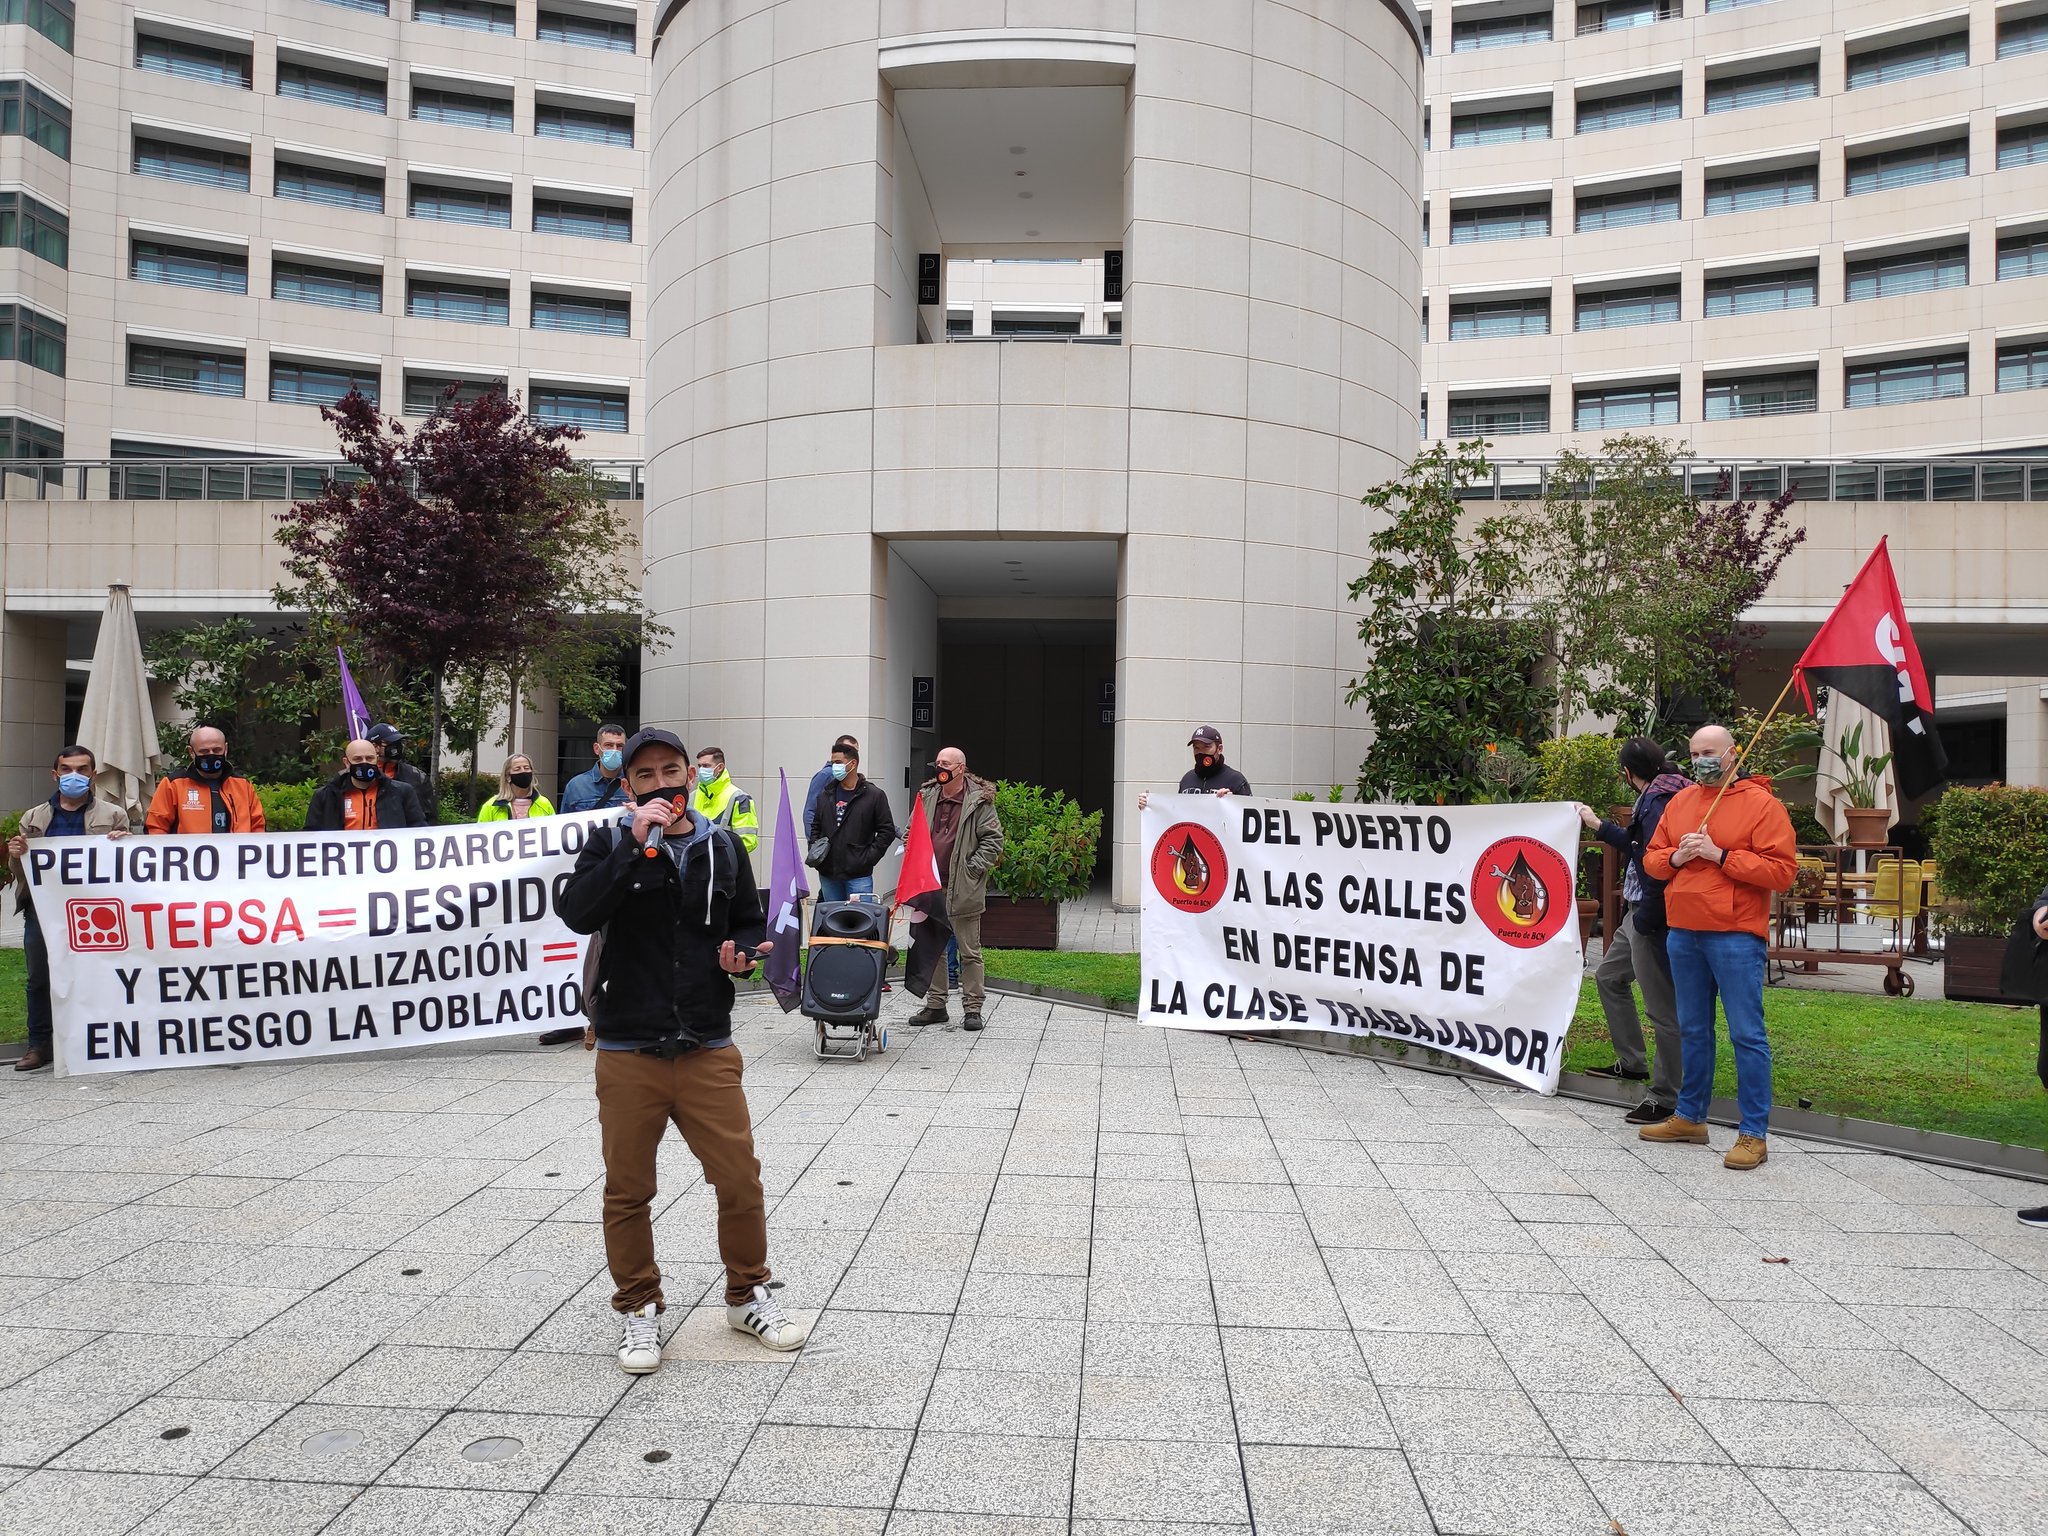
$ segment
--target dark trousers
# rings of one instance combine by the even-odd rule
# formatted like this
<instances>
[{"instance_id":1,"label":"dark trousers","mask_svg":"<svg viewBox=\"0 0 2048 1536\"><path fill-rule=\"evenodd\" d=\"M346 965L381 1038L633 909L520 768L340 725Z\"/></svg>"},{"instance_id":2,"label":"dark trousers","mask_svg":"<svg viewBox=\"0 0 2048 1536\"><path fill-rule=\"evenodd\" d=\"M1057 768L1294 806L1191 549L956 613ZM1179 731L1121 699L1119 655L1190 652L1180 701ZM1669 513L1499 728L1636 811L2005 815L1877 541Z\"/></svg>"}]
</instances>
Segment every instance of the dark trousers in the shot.
<instances>
[{"instance_id":1,"label":"dark trousers","mask_svg":"<svg viewBox=\"0 0 2048 1536\"><path fill-rule=\"evenodd\" d=\"M24 946L27 976L26 985L27 1037L29 1045L49 1052L52 1046L52 1019L48 951L33 904L23 907L24 925Z\"/></svg>"},{"instance_id":2,"label":"dark trousers","mask_svg":"<svg viewBox=\"0 0 2048 1536\"><path fill-rule=\"evenodd\" d=\"M2037 1074L2045 1089L2048 1089L2048 1002L2043 1002L2040 1012L2041 1023L2039 1045L2037 1057Z\"/></svg>"}]
</instances>

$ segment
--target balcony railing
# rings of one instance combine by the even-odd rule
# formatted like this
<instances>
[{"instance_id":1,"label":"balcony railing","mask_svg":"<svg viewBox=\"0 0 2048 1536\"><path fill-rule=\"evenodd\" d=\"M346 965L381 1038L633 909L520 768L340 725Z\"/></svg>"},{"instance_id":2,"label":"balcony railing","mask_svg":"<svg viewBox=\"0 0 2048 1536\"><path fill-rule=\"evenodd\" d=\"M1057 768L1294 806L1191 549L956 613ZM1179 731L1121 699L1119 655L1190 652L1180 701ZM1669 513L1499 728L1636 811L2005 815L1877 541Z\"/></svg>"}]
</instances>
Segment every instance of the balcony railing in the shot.
<instances>
[{"instance_id":1,"label":"balcony railing","mask_svg":"<svg viewBox=\"0 0 2048 1536\"><path fill-rule=\"evenodd\" d=\"M316 498L330 485L362 479L355 467L334 460L222 459L0 460L0 494L11 500L73 500L92 501L159 500L283 501ZM644 500L644 464L639 460L589 459L579 461L616 500Z\"/></svg>"},{"instance_id":2,"label":"balcony railing","mask_svg":"<svg viewBox=\"0 0 2048 1536\"><path fill-rule=\"evenodd\" d=\"M1770 499L1789 492L1800 502L2027 501L2048 502L2048 458L1991 457L1920 460L1801 461L1706 458L1691 460L1683 471L1685 489L1693 496L1708 499ZM1491 477L1460 488L1463 500L1535 500L1545 496L1557 467L1554 459L1496 459ZM1597 495L1597 483L1584 488L1586 494Z\"/></svg>"}]
</instances>

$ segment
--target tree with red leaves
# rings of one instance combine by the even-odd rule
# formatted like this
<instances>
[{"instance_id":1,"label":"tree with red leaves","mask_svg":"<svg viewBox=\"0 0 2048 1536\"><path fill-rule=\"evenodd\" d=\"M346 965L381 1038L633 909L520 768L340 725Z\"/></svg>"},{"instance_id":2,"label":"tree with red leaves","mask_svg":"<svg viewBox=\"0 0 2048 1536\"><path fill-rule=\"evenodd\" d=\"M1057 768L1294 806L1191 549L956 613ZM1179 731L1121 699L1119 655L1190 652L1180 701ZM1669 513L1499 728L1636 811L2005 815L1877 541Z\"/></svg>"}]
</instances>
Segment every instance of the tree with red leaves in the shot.
<instances>
[{"instance_id":1,"label":"tree with red leaves","mask_svg":"<svg viewBox=\"0 0 2048 1536\"><path fill-rule=\"evenodd\" d=\"M638 530L613 508L568 450L579 430L536 423L506 394L491 393L463 403L451 394L435 413L411 432L354 391L321 414L337 431L342 456L358 473L334 479L317 499L295 503L274 534L286 553L287 578L273 593L280 610L306 612L317 626L352 642L399 675L425 678L431 690L426 768L437 791L450 674L496 672L511 680L515 710L521 680L547 676L552 662L583 667L594 651L622 644L657 644L666 632L648 616L634 578Z\"/></svg>"}]
</instances>

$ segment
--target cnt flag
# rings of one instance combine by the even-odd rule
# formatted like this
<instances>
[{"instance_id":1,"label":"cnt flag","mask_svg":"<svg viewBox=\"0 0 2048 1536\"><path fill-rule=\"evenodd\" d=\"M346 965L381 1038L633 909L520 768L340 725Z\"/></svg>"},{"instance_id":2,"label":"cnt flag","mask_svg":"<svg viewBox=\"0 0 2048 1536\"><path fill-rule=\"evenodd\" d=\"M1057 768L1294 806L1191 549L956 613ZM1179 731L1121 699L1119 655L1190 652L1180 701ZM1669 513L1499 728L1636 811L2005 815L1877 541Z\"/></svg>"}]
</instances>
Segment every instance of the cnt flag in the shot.
<instances>
[{"instance_id":1,"label":"cnt flag","mask_svg":"<svg viewBox=\"0 0 2048 1536\"><path fill-rule=\"evenodd\" d=\"M904 988L912 997L924 998L937 967L942 964L951 930L928 820L921 795L915 804L896 892L897 907L910 909L912 942L905 964Z\"/></svg>"},{"instance_id":2,"label":"cnt flag","mask_svg":"<svg viewBox=\"0 0 2048 1536\"><path fill-rule=\"evenodd\" d=\"M337 645L340 687L345 716L351 740L361 739L366 736L371 724L369 712L351 673L343 649Z\"/></svg>"},{"instance_id":3,"label":"cnt flag","mask_svg":"<svg viewBox=\"0 0 2048 1536\"><path fill-rule=\"evenodd\" d=\"M1795 676L1809 708L1812 704L1810 681L1839 691L1888 721L1894 766L1901 793L1909 798L1923 795L1945 779L1948 760L1935 729L1932 692L1922 660L1908 624L1884 538L1876 548L1795 666Z\"/></svg>"},{"instance_id":4,"label":"cnt flag","mask_svg":"<svg viewBox=\"0 0 2048 1536\"><path fill-rule=\"evenodd\" d=\"M786 772L781 770L781 793L766 906L771 915L768 936L773 945L763 965L764 977L784 1012L792 1011L801 1003L802 981L799 967L803 904L810 894L803 857L806 845L797 839Z\"/></svg>"}]
</instances>

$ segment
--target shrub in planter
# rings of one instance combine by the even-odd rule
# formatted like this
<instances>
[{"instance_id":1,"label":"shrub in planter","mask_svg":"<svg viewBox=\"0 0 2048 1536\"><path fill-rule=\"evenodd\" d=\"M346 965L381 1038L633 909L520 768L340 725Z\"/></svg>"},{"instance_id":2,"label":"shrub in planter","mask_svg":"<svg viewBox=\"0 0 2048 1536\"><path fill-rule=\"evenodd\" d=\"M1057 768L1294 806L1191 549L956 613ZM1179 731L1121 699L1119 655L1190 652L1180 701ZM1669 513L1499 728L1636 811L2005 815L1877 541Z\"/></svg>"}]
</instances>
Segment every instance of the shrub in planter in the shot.
<instances>
[{"instance_id":1,"label":"shrub in planter","mask_svg":"<svg viewBox=\"0 0 2048 1536\"><path fill-rule=\"evenodd\" d=\"M1983 789L1951 787L1923 819L1930 822L1930 853L1937 862L1945 904L1935 921L1948 938L1945 971L1947 996L2001 1000L1997 978L2005 938L2048 881L2048 790L1991 784Z\"/></svg>"},{"instance_id":2,"label":"shrub in planter","mask_svg":"<svg viewBox=\"0 0 2048 1536\"><path fill-rule=\"evenodd\" d=\"M1635 797L1621 776L1618 760L1619 742L1611 736L1586 734L1543 741L1537 748L1538 771L1536 783L1541 800L1584 803L1604 816L1611 807L1630 804Z\"/></svg>"},{"instance_id":3,"label":"shrub in planter","mask_svg":"<svg viewBox=\"0 0 2048 1536\"><path fill-rule=\"evenodd\" d=\"M300 783L274 784L258 784L256 788L264 813L266 830L270 832L290 832L303 830L311 798L319 786L319 780L308 780Z\"/></svg>"},{"instance_id":4,"label":"shrub in planter","mask_svg":"<svg viewBox=\"0 0 2048 1536\"><path fill-rule=\"evenodd\" d=\"M995 806L1004 831L1005 851L989 877L990 892L1016 899L1034 898L1053 902L1076 899L1087 892L1093 876L1102 819L1101 811L1083 814L1075 803L1058 791L1003 780L995 785Z\"/></svg>"}]
</instances>

